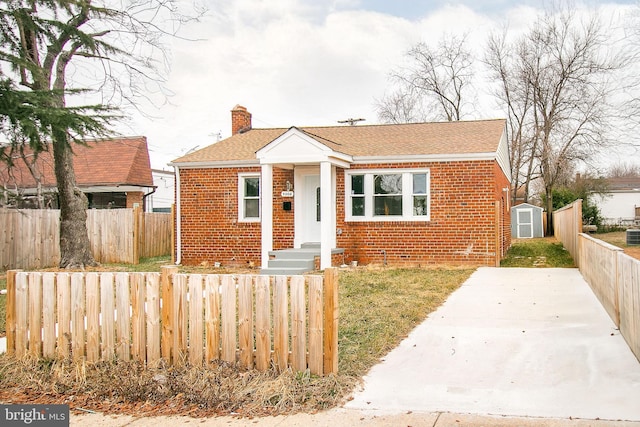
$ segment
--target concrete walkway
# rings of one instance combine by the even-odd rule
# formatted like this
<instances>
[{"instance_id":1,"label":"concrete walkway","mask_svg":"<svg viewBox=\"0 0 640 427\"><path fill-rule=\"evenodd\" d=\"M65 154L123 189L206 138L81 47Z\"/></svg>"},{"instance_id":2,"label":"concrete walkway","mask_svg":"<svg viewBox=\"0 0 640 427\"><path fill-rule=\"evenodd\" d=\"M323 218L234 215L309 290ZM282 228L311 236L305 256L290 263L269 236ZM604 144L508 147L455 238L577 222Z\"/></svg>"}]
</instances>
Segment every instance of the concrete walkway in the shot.
<instances>
[{"instance_id":1,"label":"concrete walkway","mask_svg":"<svg viewBox=\"0 0 640 427\"><path fill-rule=\"evenodd\" d=\"M577 269L531 269L481 268L435 312L365 377L364 386L345 407L382 413L413 411L436 412L454 412L533 417L577 418L640 421L640 364L633 354Z\"/></svg>"}]
</instances>

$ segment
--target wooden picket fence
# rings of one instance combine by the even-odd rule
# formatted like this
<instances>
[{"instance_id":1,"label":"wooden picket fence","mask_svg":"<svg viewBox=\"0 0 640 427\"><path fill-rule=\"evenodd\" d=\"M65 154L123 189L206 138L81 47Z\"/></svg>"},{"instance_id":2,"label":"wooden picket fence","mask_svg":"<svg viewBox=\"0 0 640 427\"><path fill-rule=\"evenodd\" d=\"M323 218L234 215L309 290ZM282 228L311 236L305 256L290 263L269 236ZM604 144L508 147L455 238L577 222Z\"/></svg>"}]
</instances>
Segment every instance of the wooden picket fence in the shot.
<instances>
[{"instance_id":1,"label":"wooden picket fence","mask_svg":"<svg viewBox=\"0 0 640 427\"><path fill-rule=\"evenodd\" d=\"M91 362L102 360L138 360L152 365L162 360L170 364L199 366L217 359L264 371L274 366L281 371L288 368L320 375L338 371L337 338L338 313L337 286L337 269L326 269L324 275L291 276L190 274L177 274L177 267L163 267L161 273L49 273L9 271L7 285L7 353L19 357L29 356L48 359L69 358Z\"/></svg>"}]
</instances>

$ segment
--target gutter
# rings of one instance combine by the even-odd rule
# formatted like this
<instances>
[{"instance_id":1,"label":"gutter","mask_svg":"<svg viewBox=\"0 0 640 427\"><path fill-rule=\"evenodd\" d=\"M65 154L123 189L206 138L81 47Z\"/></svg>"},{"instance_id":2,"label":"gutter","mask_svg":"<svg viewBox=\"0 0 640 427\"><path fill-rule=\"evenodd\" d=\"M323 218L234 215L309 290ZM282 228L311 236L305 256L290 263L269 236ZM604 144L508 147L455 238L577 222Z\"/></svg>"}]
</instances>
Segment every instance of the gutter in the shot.
<instances>
[{"instance_id":1,"label":"gutter","mask_svg":"<svg viewBox=\"0 0 640 427\"><path fill-rule=\"evenodd\" d=\"M157 186L154 186L150 187L146 187L148 188L152 188L152 191L143 195L143 206L147 207L145 202L147 197L150 196L156 192L157 188Z\"/></svg>"},{"instance_id":2,"label":"gutter","mask_svg":"<svg viewBox=\"0 0 640 427\"><path fill-rule=\"evenodd\" d=\"M176 255L175 264L180 266L181 262L181 217L180 178L180 170L178 166L174 164L173 166L175 171L176 207L176 249Z\"/></svg>"}]
</instances>

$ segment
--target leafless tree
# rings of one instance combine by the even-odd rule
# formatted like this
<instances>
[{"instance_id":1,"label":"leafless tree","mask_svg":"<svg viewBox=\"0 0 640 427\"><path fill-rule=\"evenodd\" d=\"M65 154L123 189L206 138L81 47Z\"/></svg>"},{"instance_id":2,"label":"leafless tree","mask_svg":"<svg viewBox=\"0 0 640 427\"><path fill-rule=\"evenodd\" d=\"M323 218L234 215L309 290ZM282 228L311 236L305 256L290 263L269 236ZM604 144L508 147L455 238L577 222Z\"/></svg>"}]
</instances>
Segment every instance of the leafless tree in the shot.
<instances>
[{"instance_id":1,"label":"leafless tree","mask_svg":"<svg viewBox=\"0 0 640 427\"><path fill-rule=\"evenodd\" d=\"M509 141L509 149L512 181L511 186L513 190L511 195L513 205L520 194L524 197L524 202L528 203L532 184L538 176L534 173L535 155L537 139L533 137L532 124L530 120L533 108L532 90L530 80L522 75L522 70L518 69L516 65L518 61L518 50L513 46L508 45L506 39L508 33L494 34L489 36L485 61L493 78L499 84L494 94L502 106L506 107L507 113L507 130Z\"/></svg>"},{"instance_id":2,"label":"leafless tree","mask_svg":"<svg viewBox=\"0 0 640 427\"><path fill-rule=\"evenodd\" d=\"M566 170L578 162L586 162L610 143L607 133L612 115L611 102L611 75L623 65L619 58L607 54L607 41L604 29L595 15L583 20L569 11L540 16L530 30L514 42L507 43L504 38L494 38L490 45L487 61L496 76L502 83L502 98L508 103L511 134L511 150L517 177L513 183L515 191L523 178L525 183L539 175L543 184L548 218L547 233L552 233L552 191L565 176Z\"/></svg>"},{"instance_id":3,"label":"leafless tree","mask_svg":"<svg viewBox=\"0 0 640 427\"><path fill-rule=\"evenodd\" d=\"M397 90L389 95L385 95L382 99L376 100L375 107L377 112L378 118L381 122L397 124L404 123L413 123L427 121L427 116L423 110L420 96L415 91L407 92L401 90Z\"/></svg>"},{"instance_id":4,"label":"leafless tree","mask_svg":"<svg viewBox=\"0 0 640 427\"><path fill-rule=\"evenodd\" d=\"M397 90L377 102L378 117L381 121L393 123L430 120L443 120L454 121L461 120L465 114L473 108L475 93L472 83L474 75L474 59L467 45L467 36L444 35L435 48L423 42L417 44L407 52L408 65L397 69L391 72L390 79L397 86Z\"/></svg>"},{"instance_id":5,"label":"leafless tree","mask_svg":"<svg viewBox=\"0 0 640 427\"><path fill-rule=\"evenodd\" d=\"M622 162L613 165L608 168L607 172L607 176L611 178L619 178L636 177L640 177L640 163Z\"/></svg>"}]
</instances>

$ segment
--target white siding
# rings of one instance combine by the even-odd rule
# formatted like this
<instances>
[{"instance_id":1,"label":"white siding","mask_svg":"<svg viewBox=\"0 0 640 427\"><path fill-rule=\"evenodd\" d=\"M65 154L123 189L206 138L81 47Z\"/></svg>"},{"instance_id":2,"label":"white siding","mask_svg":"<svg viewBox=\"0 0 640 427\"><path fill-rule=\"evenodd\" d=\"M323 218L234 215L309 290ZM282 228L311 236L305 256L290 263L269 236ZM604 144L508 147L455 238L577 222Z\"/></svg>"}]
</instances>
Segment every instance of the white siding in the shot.
<instances>
[{"instance_id":1,"label":"white siding","mask_svg":"<svg viewBox=\"0 0 640 427\"><path fill-rule=\"evenodd\" d=\"M615 193L611 193L605 196L596 196L595 201L600 210L601 215L605 219L607 223L618 223L622 220L632 220L635 216L635 207L640 205L640 191L633 191L635 192Z\"/></svg>"}]
</instances>

